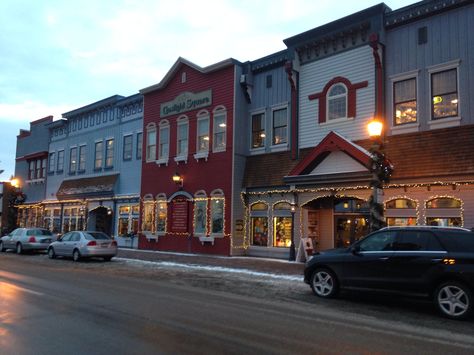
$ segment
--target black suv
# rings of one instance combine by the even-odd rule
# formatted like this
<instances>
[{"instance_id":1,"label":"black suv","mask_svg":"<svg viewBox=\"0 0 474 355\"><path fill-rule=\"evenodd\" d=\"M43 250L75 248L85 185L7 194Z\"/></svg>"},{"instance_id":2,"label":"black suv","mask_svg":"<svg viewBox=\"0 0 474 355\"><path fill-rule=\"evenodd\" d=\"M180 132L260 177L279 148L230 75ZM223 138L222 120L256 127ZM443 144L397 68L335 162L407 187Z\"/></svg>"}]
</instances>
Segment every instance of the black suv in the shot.
<instances>
[{"instance_id":1,"label":"black suv","mask_svg":"<svg viewBox=\"0 0 474 355\"><path fill-rule=\"evenodd\" d=\"M332 249L318 253L310 258L306 264L304 274L304 281L309 284L316 295L325 298L335 297L341 289L370 289L432 297L442 314L453 319L465 319L473 313L474 273L474 233L466 229L450 227L413 226L415 227L387 227L370 234L350 247L343 249Z\"/></svg>"}]
</instances>

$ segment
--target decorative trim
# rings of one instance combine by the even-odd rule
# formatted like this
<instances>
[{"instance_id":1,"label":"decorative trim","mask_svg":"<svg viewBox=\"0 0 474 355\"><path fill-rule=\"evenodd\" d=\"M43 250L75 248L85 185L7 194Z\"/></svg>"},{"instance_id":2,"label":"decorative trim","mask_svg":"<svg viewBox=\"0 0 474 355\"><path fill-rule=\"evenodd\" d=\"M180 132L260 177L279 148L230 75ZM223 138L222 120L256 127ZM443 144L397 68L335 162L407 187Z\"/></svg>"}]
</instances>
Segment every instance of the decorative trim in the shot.
<instances>
[{"instance_id":1,"label":"decorative trim","mask_svg":"<svg viewBox=\"0 0 474 355\"><path fill-rule=\"evenodd\" d=\"M319 114L318 121L320 124L326 122L327 118L326 116L326 112L327 94L330 88L337 83L341 83L345 85L348 91L347 94L347 116L348 118L356 116L356 91L359 89L364 88L368 86L368 81L361 82L352 84L348 78L338 76L331 80L326 84L321 92L309 95L308 97L309 101L319 99Z\"/></svg>"}]
</instances>

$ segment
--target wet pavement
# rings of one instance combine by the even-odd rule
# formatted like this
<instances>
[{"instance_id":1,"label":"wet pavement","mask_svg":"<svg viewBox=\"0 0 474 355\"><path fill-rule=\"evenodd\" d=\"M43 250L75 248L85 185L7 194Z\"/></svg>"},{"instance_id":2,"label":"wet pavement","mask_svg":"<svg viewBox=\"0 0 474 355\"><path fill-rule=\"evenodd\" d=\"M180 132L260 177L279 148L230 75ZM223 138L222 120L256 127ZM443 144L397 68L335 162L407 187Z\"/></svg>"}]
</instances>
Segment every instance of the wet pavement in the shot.
<instances>
[{"instance_id":1,"label":"wet pavement","mask_svg":"<svg viewBox=\"0 0 474 355\"><path fill-rule=\"evenodd\" d=\"M117 257L122 258L134 259L147 261L166 262L171 262L175 263L205 266L215 266L229 268L242 269L261 272L286 275L303 276L304 263L286 261L286 260L241 256L216 256L197 254L190 254L167 252L143 250L120 248Z\"/></svg>"}]
</instances>

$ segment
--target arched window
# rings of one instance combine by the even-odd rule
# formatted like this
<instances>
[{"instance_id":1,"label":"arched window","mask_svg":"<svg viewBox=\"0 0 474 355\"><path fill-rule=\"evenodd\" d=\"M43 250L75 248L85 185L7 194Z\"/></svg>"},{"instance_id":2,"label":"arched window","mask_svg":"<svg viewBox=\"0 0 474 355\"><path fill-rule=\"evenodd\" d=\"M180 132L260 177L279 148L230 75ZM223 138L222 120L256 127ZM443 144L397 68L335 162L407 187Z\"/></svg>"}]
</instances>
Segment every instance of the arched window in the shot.
<instances>
[{"instance_id":1,"label":"arched window","mask_svg":"<svg viewBox=\"0 0 474 355\"><path fill-rule=\"evenodd\" d=\"M208 235L207 224L207 213L208 199L205 191L201 190L194 193L194 215L193 219L194 223L194 235Z\"/></svg>"},{"instance_id":2,"label":"arched window","mask_svg":"<svg viewBox=\"0 0 474 355\"><path fill-rule=\"evenodd\" d=\"M161 193L156 196L156 222L155 226L156 228L156 232L159 234L164 234L166 233L167 211L167 201L166 194L162 193Z\"/></svg>"},{"instance_id":3,"label":"arched window","mask_svg":"<svg viewBox=\"0 0 474 355\"><path fill-rule=\"evenodd\" d=\"M330 88L327 95L327 116L329 120L341 118L347 118L347 89L345 85L341 83L337 83Z\"/></svg>"},{"instance_id":4,"label":"arched window","mask_svg":"<svg viewBox=\"0 0 474 355\"><path fill-rule=\"evenodd\" d=\"M278 247L289 247L291 244L292 218L291 213L291 207L290 203L286 202L278 202L273 207L273 246Z\"/></svg>"},{"instance_id":5,"label":"arched window","mask_svg":"<svg viewBox=\"0 0 474 355\"><path fill-rule=\"evenodd\" d=\"M211 221L211 234L215 235L224 234L224 224L225 202L224 193L220 188L211 192L211 201L210 205Z\"/></svg>"},{"instance_id":6,"label":"arched window","mask_svg":"<svg viewBox=\"0 0 474 355\"><path fill-rule=\"evenodd\" d=\"M268 246L268 205L263 202L258 202L250 206L251 235L251 244L255 246Z\"/></svg>"},{"instance_id":7,"label":"arched window","mask_svg":"<svg viewBox=\"0 0 474 355\"><path fill-rule=\"evenodd\" d=\"M386 221L388 226L402 226L417 225L417 202L413 200L406 198L395 198L390 200L385 203L386 211L385 215L386 217Z\"/></svg>"},{"instance_id":8,"label":"arched window","mask_svg":"<svg viewBox=\"0 0 474 355\"><path fill-rule=\"evenodd\" d=\"M463 226L462 205L462 200L452 197L439 197L428 200L426 203L426 225L449 226Z\"/></svg>"}]
</instances>

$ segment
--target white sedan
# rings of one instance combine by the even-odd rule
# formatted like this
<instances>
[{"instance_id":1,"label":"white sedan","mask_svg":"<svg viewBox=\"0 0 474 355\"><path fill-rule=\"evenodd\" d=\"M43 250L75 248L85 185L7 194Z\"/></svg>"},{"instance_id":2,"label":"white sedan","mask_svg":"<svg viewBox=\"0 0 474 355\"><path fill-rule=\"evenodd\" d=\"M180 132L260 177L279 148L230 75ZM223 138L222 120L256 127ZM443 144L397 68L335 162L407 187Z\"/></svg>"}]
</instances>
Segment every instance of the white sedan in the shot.
<instances>
[{"instance_id":1,"label":"white sedan","mask_svg":"<svg viewBox=\"0 0 474 355\"><path fill-rule=\"evenodd\" d=\"M52 259L58 256L72 257L74 261L78 261L82 258L95 257L101 257L106 261L110 261L117 253L117 242L103 232L89 231L72 231L65 234L59 239L48 246L48 256Z\"/></svg>"}]
</instances>

